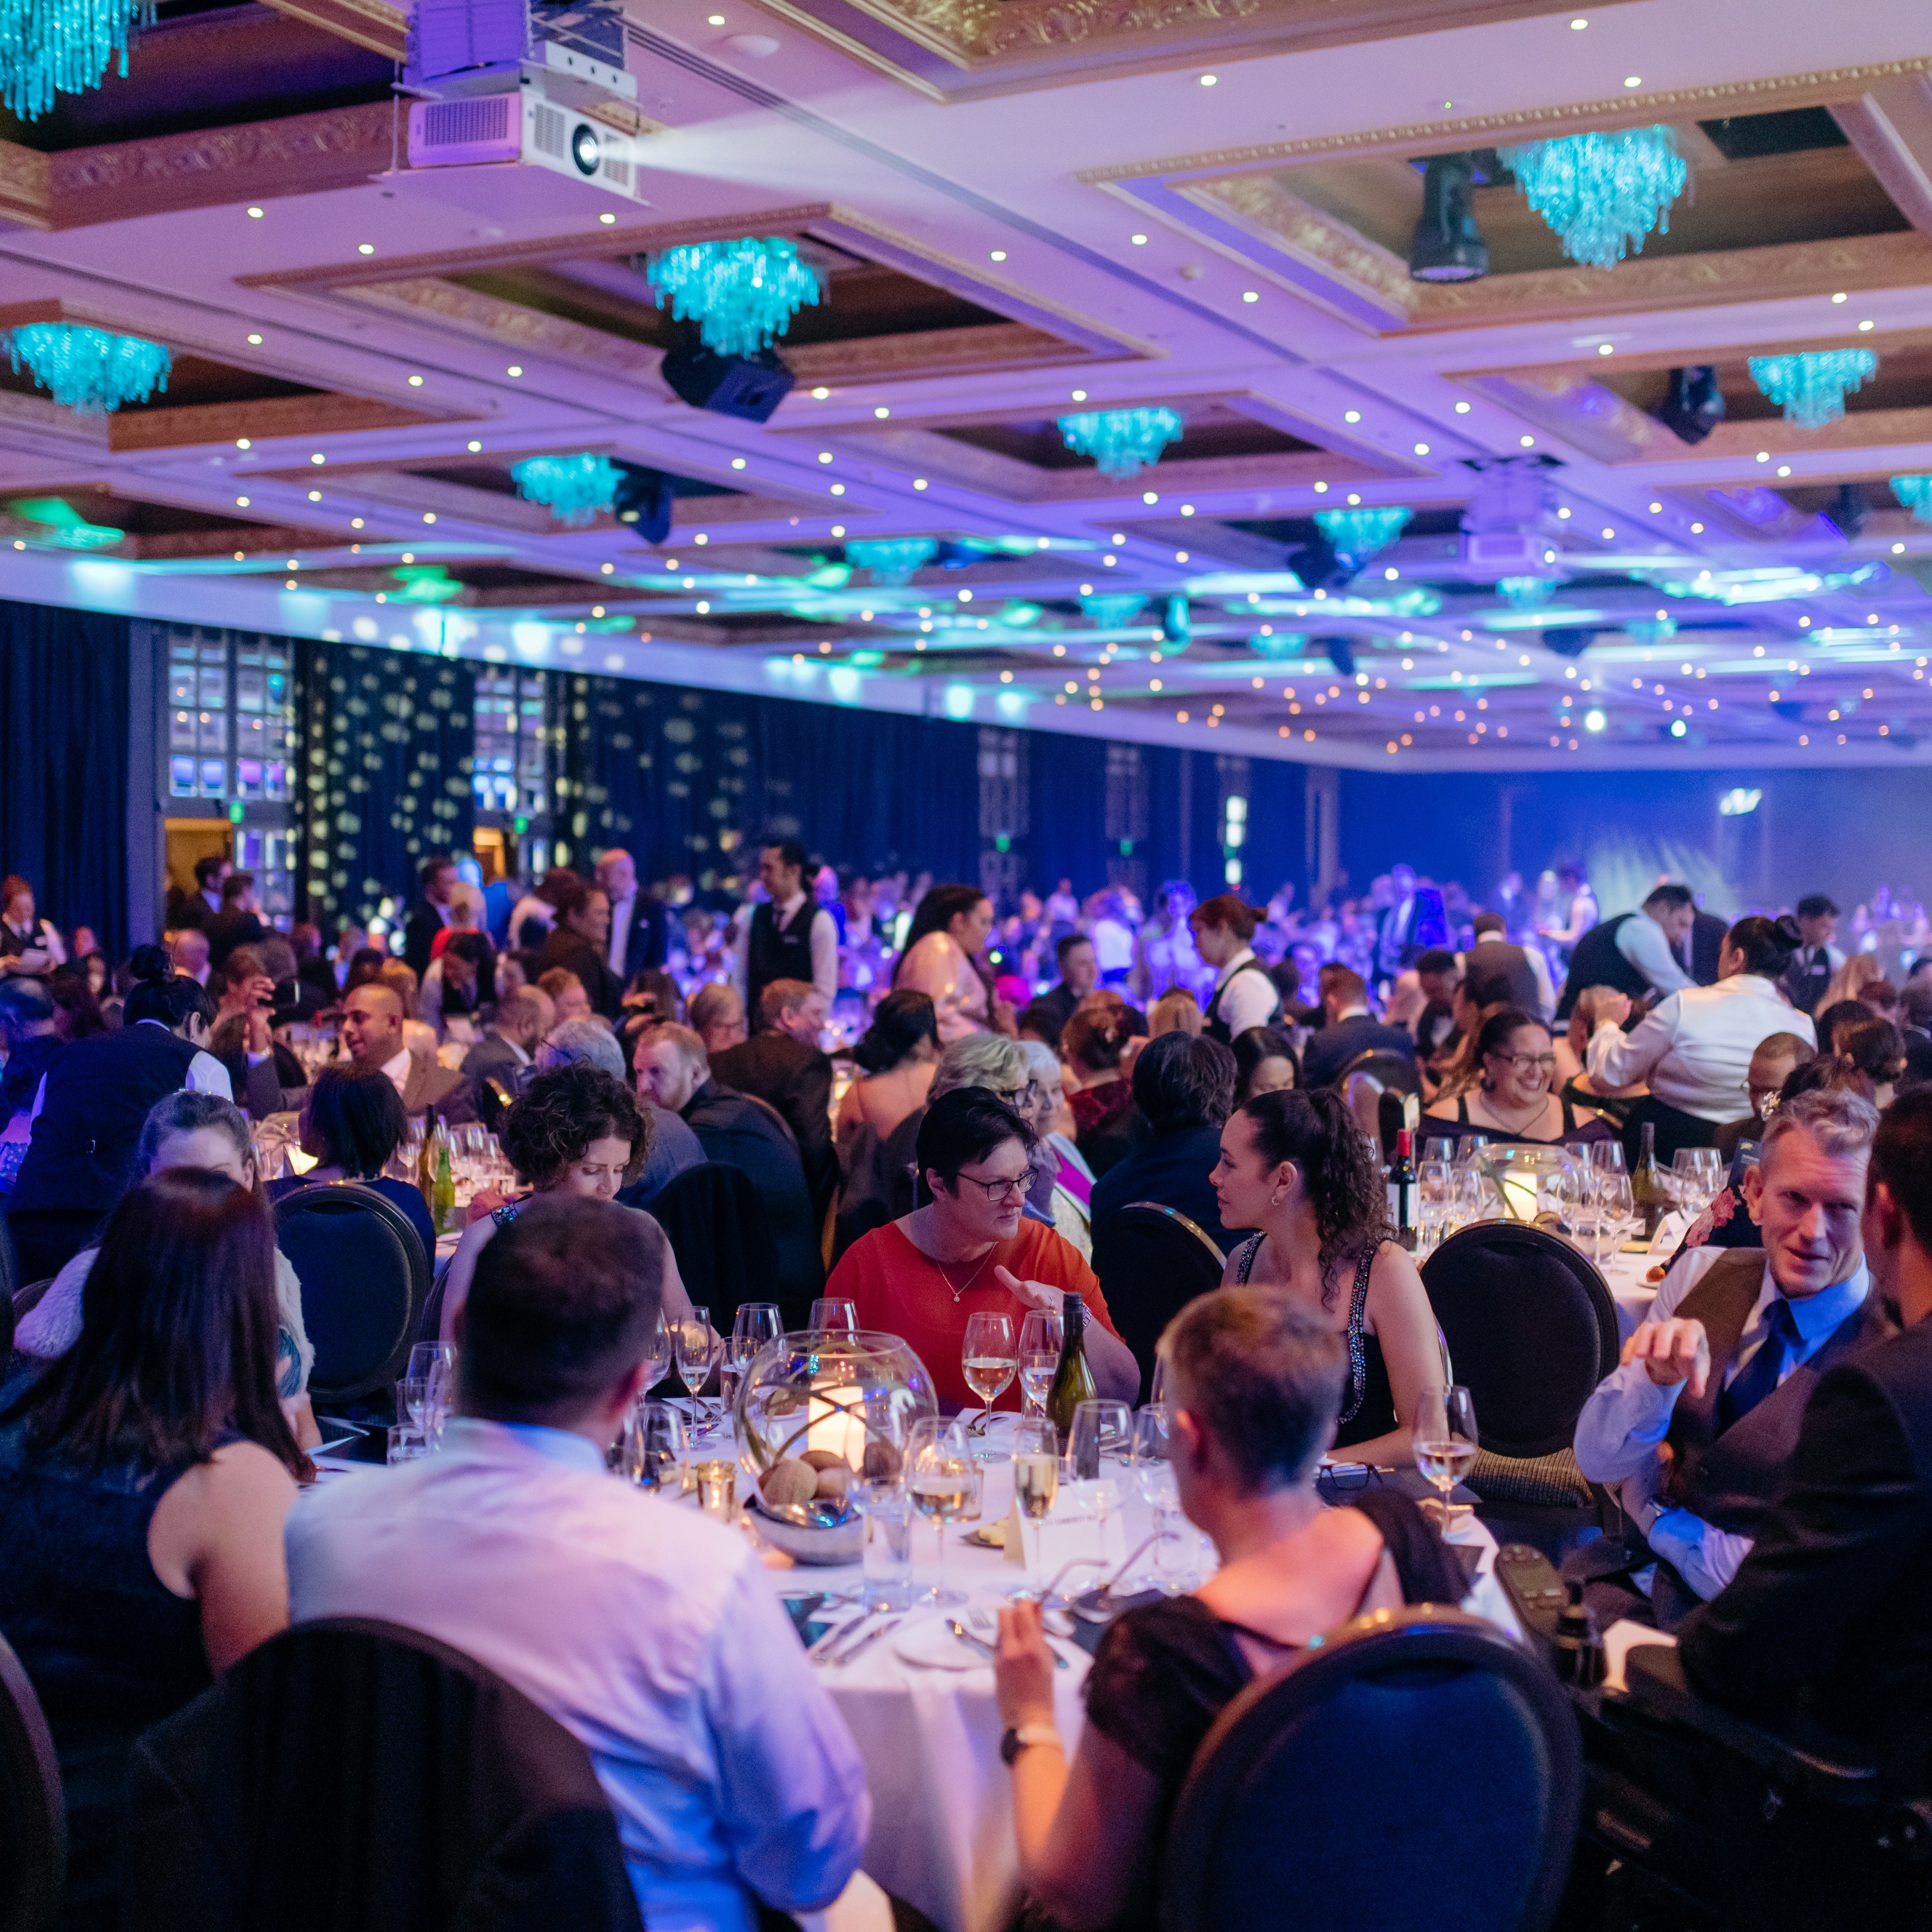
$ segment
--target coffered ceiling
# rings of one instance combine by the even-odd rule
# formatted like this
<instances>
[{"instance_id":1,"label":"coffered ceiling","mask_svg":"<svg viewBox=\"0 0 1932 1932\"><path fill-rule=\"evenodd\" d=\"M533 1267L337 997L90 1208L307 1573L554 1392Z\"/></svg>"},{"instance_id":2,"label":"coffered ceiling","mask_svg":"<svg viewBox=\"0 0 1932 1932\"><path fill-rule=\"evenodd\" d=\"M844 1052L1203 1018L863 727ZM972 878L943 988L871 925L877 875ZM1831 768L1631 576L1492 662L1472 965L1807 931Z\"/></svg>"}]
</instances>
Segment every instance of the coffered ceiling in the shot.
<instances>
[{"instance_id":1,"label":"coffered ceiling","mask_svg":"<svg viewBox=\"0 0 1932 1932\"><path fill-rule=\"evenodd\" d=\"M598 116L638 143L632 195L520 163L412 167L398 70L406 21L386 0L164 1L129 69L35 122L0 121L0 329L64 320L163 341L174 358L166 392L104 417L63 410L0 356L0 595L1028 726L1388 770L1915 761L1932 757L1932 536L1889 484L1932 470L1932 45L1922 0L1822 9L1796 0L630 0L625 44L638 94ZM791 240L824 284L778 346L797 385L762 425L679 400L660 369L677 335L643 268L655 250L752 233ZM1500 152L1550 136L1666 124L1689 170L1667 228L1608 271L1569 262ZM673 496L670 536L654 544L607 513L574 528L518 494L511 467L526 456L582 452L662 472ZM1490 272L1461 284L1412 280L1408 260L1430 156L1469 153ZM1760 391L1752 358L1851 346L1878 358L1835 422L1800 428ZM1151 467L1112 478L1066 446L1062 415L1129 407L1172 410L1180 432ZM1708 366L1724 418L1696 442L1666 424L1672 370ZM1352 508L1409 512L1387 548L1339 560L1318 516ZM1514 551L1484 548L1513 488Z\"/></svg>"}]
</instances>

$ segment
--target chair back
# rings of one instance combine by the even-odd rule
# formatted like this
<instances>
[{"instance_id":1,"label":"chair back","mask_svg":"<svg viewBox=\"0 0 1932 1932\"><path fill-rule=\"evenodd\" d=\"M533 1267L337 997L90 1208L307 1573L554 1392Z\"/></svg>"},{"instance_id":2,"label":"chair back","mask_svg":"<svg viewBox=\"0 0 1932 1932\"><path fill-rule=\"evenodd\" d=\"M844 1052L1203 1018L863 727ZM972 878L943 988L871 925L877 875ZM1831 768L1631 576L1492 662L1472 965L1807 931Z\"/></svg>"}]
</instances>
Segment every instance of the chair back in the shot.
<instances>
[{"instance_id":1,"label":"chair back","mask_svg":"<svg viewBox=\"0 0 1932 1932\"><path fill-rule=\"evenodd\" d=\"M834 1206L834 1226L828 1270L862 1236L912 1211L916 1204L914 1172L917 1133L926 1109L916 1108L884 1138L869 1122L848 1127L836 1145L842 1179Z\"/></svg>"},{"instance_id":2,"label":"chair back","mask_svg":"<svg viewBox=\"0 0 1932 1932\"><path fill-rule=\"evenodd\" d=\"M1406 1055L1384 1049L1369 1049L1360 1054L1338 1075L1336 1084L1364 1133L1381 1142L1381 1100L1386 1092L1405 1096L1420 1094L1420 1076L1414 1060Z\"/></svg>"},{"instance_id":3,"label":"chair back","mask_svg":"<svg viewBox=\"0 0 1932 1932\"><path fill-rule=\"evenodd\" d=\"M20 1279L17 1258L4 1212L0 1212L0 1301L10 1304L13 1298L22 1285Z\"/></svg>"},{"instance_id":4,"label":"chair back","mask_svg":"<svg viewBox=\"0 0 1932 1932\"><path fill-rule=\"evenodd\" d=\"M1163 1932L1274 1932L1286 1921L1326 1932L1540 1932L1555 1912L1566 1879L1578 1821L1582 1773L1576 1719L1548 1666L1482 1618L1425 1605L1359 1618L1283 1671L1250 1685L1226 1708L1198 1750L1176 1805L1165 1848L1160 1896Z\"/></svg>"},{"instance_id":5,"label":"chair back","mask_svg":"<svg viewBox=\"0 0 1932 1932\"><path fill-rule=\"evenodd\" d=\"M12 1648L0 1637L0 1932L36 1932L51 1918L63 1884L67 1852L64 1796L58 1762L44 1713L27 1674Z\"/></svg>"},{"instance_id":6,"label":"chair back","mask_svg":"<svg viewBox=\"0 0 1932 1932\"><path fill-rule=\"evenodd\" d=\"M1422 1280L1462 1384L1471 1390L1484 1449L1505 1457L1526 1458L1553 1454L1571 1445L1578 1415L1598 1384L1616 1365L1620 1347L1615 1303L1601 1275L1585 1256L1547 1231L1528 1224L1488 1221L1465 1228L1443 1242L1422 1265Z\"/></svg>"},{"instance_id":7,"label":"chair back","mask_svg":"<svg viewBox=\"0 0 1932 1932\"><path fill-rule=\"evenodd\" d=\"M309 1390L316 1402L344 1402L364 1399L393 1383L404 1370L430 1292L430 1261L408 1217L378 1190L352 1182L334 1182L296 1189L277 1202L278 1243L301 1280L304 1323L315 1351Z\"/></svg>"},{"instance_id":8,"label":"chair back","mask_svg":"<svg viewBox=\"0 0 1932 1932\"><path fill-rule=\"evenodd\" d=\"M138 1738L133 1753L128 1840L134 1932L190 1927L224 1932L274 1925L286 1932L364 1932L370 1927L407 1927L413 1932L494 1932L554 1925L579 1932L642 1932L614 1819L583 1744L523 1694L476 1661L422 1634L374 1621L340 1618L298 1626L257 1647L216 1685Z\"/></svg>"},{"instance_id":9,"label":"chair back","mask_svg":"<svg viewBox=\"0 0 1932 1932\"><path fill-rule=\"evenodd\" d=\"M687 1294L693 1304L709 1307L714 1328L728 1336L741 1302L771 1300L779 1262L763 1197L748 1174L728 1163L707 1162L676 1174L656 1196L650 1210L670 1242Z\"/></svg>"},{"instance_id":10,"label":"chair back","mask_svg":"<svg viewBox=\"0 0 1932 1932\"><path fill-rule=\"evenodd\" d=\"M1092 1264L1115 1327L1133 1352L1141 1371L1140 1401L1148 1399L1158 1340L1174 1316L1189 1301L1219 1286L1227 1258L1197 1223L1177 1208L1144 1200L1128 1204L1096 1221L1093 1231Z\"/></svg>"}]
</instances>

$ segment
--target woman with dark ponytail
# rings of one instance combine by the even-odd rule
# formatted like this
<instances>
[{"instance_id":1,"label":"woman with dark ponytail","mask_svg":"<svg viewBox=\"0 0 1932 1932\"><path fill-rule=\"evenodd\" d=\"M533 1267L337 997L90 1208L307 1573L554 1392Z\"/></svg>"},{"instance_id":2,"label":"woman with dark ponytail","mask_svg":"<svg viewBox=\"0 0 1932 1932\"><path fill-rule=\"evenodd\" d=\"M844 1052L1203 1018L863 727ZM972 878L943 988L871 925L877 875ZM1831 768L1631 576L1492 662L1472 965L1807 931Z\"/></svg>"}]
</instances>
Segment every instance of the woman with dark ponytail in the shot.
<instances>
[{"instance_id":1,"label":"woman with dark ponytail","mask_svg":"<svg viewBox=\"0 0 1932 1932\"><path fill-rule=\"evenodd\" d=\"M848 1088L840 1106L836 1128L841 1138L862 1124L870 1125L883 1140L905 1119L926 1104L940 1052L934 1001L926 992L906 988L887 994L874 1011L871 1024L851 1051L861 1076Z\"/></svg>"},{"instance_id":2,"label":"woman with dark ponytail","mask_svg":"<svg viewBox=\"0 0 1932 1932\"><path fill-rule=\"evenodd\" d=\"M30 1107L34 1115L8 1214L22 1280L30 1283L55 1274L88 1242L97 1224L121 1198L143 1124L156 1101L184 1088L233 1099L229 1075L206 1049L215 1011L212 998L196 981L174 972L168 953L158 945L138 948L130 964L136 982L125 1000L121 1028L74 1041L54 1058Z\"/></svg>"},{"instance_id":3,"label":"woman with dark ponytail","mask_svg":"<svg viewBox=\"0 0 1932 1932\"><path fill-rule=\"evenodd\" d=\"M1234 1250L1223 1277L1223 1287L1255 1286L1287 1293L1345 1335L1348 1366L1334 1442L1354 1460L1372 1465L1407 1464L1420 1396L1445 1384L1440 1337L1414 1259L1392 1238L1379 1156L1339 1094L1328 1088L1264 1093L1238 1109L1222 1130L1220 1160L1211 1174L1223 1227L1259 1231Z\"/></svg>"}]
</instances>

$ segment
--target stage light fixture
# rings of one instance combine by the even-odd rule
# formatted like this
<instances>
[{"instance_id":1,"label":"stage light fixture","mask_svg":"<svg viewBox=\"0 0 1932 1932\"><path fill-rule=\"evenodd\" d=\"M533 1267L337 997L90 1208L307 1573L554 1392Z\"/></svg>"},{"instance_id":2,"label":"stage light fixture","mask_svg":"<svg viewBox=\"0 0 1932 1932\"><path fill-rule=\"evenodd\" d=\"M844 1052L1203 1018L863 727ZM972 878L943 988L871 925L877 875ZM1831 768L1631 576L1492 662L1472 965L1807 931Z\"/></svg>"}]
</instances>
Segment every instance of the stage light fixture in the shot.
<instances>
[{"instance_id":1,"label":"stage light fixture","mask_svg":"<svg viewBox=\"0 0 1932 1932\"><path fill-rule=\"evenodd\" d=\"M1682 441L1691 445L1703 441L1725 418L1726 406L1713 365L1692 365L1670 370L1665 403L1657 412L1658 418Z\"/></svg>"},{"instance_id":2,"label":"stage light fixture","mask_svg":"<svg viewBox=\"0 0 1932 1932\"><path fill-rule=\"evenodd\" d=\"M1425 283L1455 283L1480 278L1488 273L1489 254L1473 211L1474 156L1466 152L1431 157L1424 173L1423 212L1414 231L1408 258L1411 279Z\"/></svg>"}]
</instances>

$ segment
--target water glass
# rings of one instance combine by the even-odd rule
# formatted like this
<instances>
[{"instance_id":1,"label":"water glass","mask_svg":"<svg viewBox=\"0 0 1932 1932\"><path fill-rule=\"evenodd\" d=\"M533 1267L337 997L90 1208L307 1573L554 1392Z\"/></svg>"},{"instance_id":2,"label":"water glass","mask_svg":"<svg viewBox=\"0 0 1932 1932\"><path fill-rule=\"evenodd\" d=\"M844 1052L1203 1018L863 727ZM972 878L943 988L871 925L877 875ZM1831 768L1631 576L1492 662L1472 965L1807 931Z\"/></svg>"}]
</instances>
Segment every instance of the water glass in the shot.
<instances>
[{"instance_id":1,"label":"water glass","mask_svg":"<svg viewBox=\"0 0 1932 1932\"><path fill-rule=\"evenodd\" d=\"M1068 1452L1072 1476L1076 1480L1094 1480L1100 1477L1102 1457L1109 1456L1118 1460L1127 1455L1132 1439L1131 1414L1125 1402L1110 1398L1083 1401L1076 1406Z\"/></svg>"},{"instance_id":2,"label":"water glass","mask_svg":"<svg viewBox=\"0 0 1932 1932\"><path fill-rule=\"evenodd\" d=\"M1172 1433L1172 1413L1166 1405L1150 1403L1134 1416L1128 1462L1143 1499L1157 1509L1174 1507L1178 1496L1171 1460Z\"/></svg>"},{"instance_id":3,"label":"water glass","mask_svg":"<svg viewBox=\"0 0 1932 1932\"><path fill-rule=\"evenodd\" d=\"M429 1453L429 1444L420 1430L404 1424L391 1427L387 1432L386 1462L388 1466L394 1466L417 1460Z\"/></svg>"},{"instance_id":4,"label":"water glass","mask_svg":"<svg viewBox=\"0 0 1932 1932\"><path fill-rule=\"evenodd\" d=\"M1684 1211L1694 1217L1712 1202L1724 1183L1724 1168L1721 1156L1714 1148L1680 1149L1674 1156L1670 1178Z\"/></svg>"},{"instance_id":5,"label":"water glass","mask_svg":"<svg viewBox=\"0 0 1932 1932\"><path fill-rule=\"evenodd\" d=\"M620 1465L622 1473L637 1486L676 1496L683 1492L689 1472L688 1438L683 1417L670 1403L640 1400L625 1422Z\"/></svg>"},{"instance_id":6,"label":"water glass","mask_svg":"<svg viewBox=\"0 0 1932 1932\"><path fill-rule=\"evenodd\" d=\"M912 1507L902 1486L878 1497L862 1508L865 1526L862 1589L865 1607L869 1610L904 1611L910 1607L918 1595L913 1580L911 1557Z\"/></svg>"},{"instance_id":7,"label":"water glass","mask_svg":"<svg viewBox=\"0 0 1932 1932\"><path fill-rule=\"evenodd\" d=\"M782 1335L783 1326L779 1310L776 1304L742 1303L736 1312L731 1338L725 1350L720 1372L724 1412L735 1414L738 1390L752 1364L761 1348Z\"/></svg>"},{"instance_id":8,"label":"water glass","mask_svg":"<svg viewBox=\"0 0 1932 1932\"><path fill-rule=\"evenodd\" d=\"M670 1370L674 1354L674 1337L660 1318L645 1340L641 1363L644 1374L640 1391L640 1399L666 1378Z\"/></svg>"},{"instance_id":9,"label":"water glass","mask_svg":"<svg viewBox=\"0 0 1932 1932\"><path fill-rule=\"evenodd\" d=\"M856 1304L847 1299L819 1298L812 1303L808 1326L813 1334L856 1334L858 1327Z\"/></svg>"},{"instance_id":10,"label":"water glass","mask_svg":"<svg viewBox=\"0 0 1932 1932\"><path fill-rule=\"evenodd\" d=\"M428 1434L430 1411L430 1384L427 1376L406 1376L396 1383L396 1412L399 1425L405 1425L419 1435Z\"/></svg>"}]
</instances>

